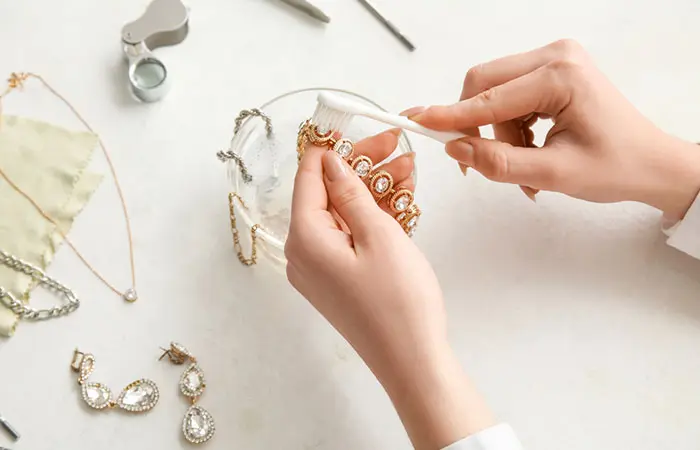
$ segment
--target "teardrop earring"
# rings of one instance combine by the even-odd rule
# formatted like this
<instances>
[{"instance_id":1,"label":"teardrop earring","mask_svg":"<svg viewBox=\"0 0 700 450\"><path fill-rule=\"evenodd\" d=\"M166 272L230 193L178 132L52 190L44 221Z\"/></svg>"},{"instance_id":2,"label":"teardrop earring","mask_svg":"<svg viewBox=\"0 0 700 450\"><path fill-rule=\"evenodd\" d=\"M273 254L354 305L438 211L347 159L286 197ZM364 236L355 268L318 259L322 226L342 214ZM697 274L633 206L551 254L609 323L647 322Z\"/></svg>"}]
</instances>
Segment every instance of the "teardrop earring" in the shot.
<instances>
[{"instance_id":1,"label":"teardrop earring","mask_svg":"<svg viewBox=\"0 0 700 450\"><path fill-rule=\"evenodd\" d=\"M95 366L95 357L91 354L81 352L75 349L71 367L78 375L78 383L81 387L81 395L86 404L92 408L100 410L105 409L119 408L130 412L139 413L148 411L156 405L159 399L159 391L155 383L148 379L140 379L131 383L123 389L116 401L112 399L112 391L105 385L98 382L88 382L88 379L94 370Z\"/></svg>"},{"instance_id":2,"label":"teardrop earring","mask_svg":"<svg viewBox=\"0 0 700 450\"><path fill-rule=\"evenodd\" d=\"M190 360L190 364L180 377L179 385L181 393L189 399L192 404L185 415L182 424L182 430L185 438L190 442L196 444L204 443L213 437L215 430L215 425L213 417L207 410L196 404L206 387L206 383L202 369L199 366L195 357L183 346L175 342L172 342L169 349L162 349L164 352L159 359L163 359L166 355L172 364L181 365Z\"/></svg>"}]
</instances>

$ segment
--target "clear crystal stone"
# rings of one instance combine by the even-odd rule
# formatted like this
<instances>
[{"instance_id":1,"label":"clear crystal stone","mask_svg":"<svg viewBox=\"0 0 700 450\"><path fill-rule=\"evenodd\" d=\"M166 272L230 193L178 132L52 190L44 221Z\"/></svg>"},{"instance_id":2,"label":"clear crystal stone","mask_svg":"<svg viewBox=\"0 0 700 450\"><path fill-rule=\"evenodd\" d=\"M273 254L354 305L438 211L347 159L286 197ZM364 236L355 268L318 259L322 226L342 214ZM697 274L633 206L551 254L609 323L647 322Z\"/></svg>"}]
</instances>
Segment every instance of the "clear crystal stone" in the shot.
<instances>
[{"instance_id":1,"label":"clear crystal stone","mask_svg":"<svg viewBox=\"0 0 700 450\"><path fill-rule=\"evenodd\" d=\"M187 412L183 421L183 432L187 440L193 443L202 443L210 439L213 435L215 431L215 425L212 416L203 408L199 406L192 406Z\"/></svg>"},{"instance_id":2,"label":"clear crystal stone","mask_svg":"<svg viewBox=\"0 0 700 450\"><path fill-rule=\"evenodd\" d=\"M389 180L385 177L380 177L375 183L374 187L376 192L380 193L384 193L388 188L389 184Z\"/></svg>"},{"instance_id":3,"label":"clear crystal stone","mask_svg":"<svg viewBox=\"0 0 700 450\"><path fill-rule=\"evenodd\" d=\"M124 299L129 302L133 302L137 300L138 296L135 290L136 289L131 288L126 291L125 292L123 296Z\"/></svg>"},{"instance_id":4,"label":"clear crystal stone","mask_svg":"<svg viewBox=\"0 0 700 450\"><path fill-rule=\"evenodd\" d=\"M396 220L400 222L404 220L406 216L406 213L404 212L397 216Z\"/></svg>"},{"instance_id":5,"label":"clear crystal stone","mask_svg":"<svg viewBox=\"0 0 700 450\"><path fill-rule=\"evenodd\" d=\"M192 397L199 397L203 392L206 386L204 375L200 367L196 363L192 363L181 376L180 381L180 387L181 391L185 396Z\"/></svg>"},{"instance_id":6,"label":"clear crystal stone","mask_svg":"<svg viewBox=\"0 0 700 450\"><path fill-rule=\"evenodd\" d=\"M417 224L418 220L418 218L417 217L413 217L408 221L407 226L410 229L415 228Z\"/></svg>"},{"instance_id":7,"label":"clear crystal stone","mask_svg":"<svg viewBox=\"0 0 700 450\"><path fill-rule=\"evenodd\" d=\"M121 403L126 406L137 408L142 408L146 407L152 403L155 397L155 390L150 384L142 383L132 387L125 392Z\"/></svg>"},{"instance_id":8,"label":"clear crystal stone","mask_svg":"<svg viewBox=\"0 0 700 450\"><path fill-rule=\"evenodd\" d=\"M91 383L84 386L84 399L91 407L99 409L105 407L109 403L111 396L110 390L106 387L98 383Z\"/></svg>"},{"instance_id":9,"label":"clear crystal stone","mask_svg":"<svg viewBox=\"0 0 700 450\"><path fill-rule=\"evenodd\" d=\"M370 164L367 161L363 160L357 164L355 168L355 172L361 177L365 176L370 172L371 168Z\"/></svg>"},{"instance_id":10,"label":"clear crystal stone","mask_svg":"<svg viewBox=\"0 0 700 450\"><path fill-rule=\"evenodd\" d=\"M198 438L205 437L209 429L209 425L207 421L203 415L199 411L195 411L189 418L188 423L188 427L192 435Z\"/></svg>"},{"instance_id":11,"label":"clear crystal stone","mask_svg":"<svg viewBox=\"0 0 700 450\"><path fill-rule=\"evenodd\" d=\"M396 210L399 211L404 211L409 205L411 201L410 197L407 195L402 195L396 200L394 205Z\"/></svg>"},{"instance_id":12,"label":"clear crystal stone","mask_svg":"<svg viewBox=\"0 0 700 450\"><path fill-rule=\"evenodd\" d=\"M353 148L351 144L347 141L343 141L337 146L336 151L342 158L346 158L350 156L352 153Z\"/></svg>"},{"instance_id":13,"label":"clear crystal stone","mask_svg":"<svg viewBox=\"0 0 700 450\"><path fill-rule=\"evenodd\" d=\"M193 391L199 389L202 384L202 379L201 374L196 371L191 371L186 375L185 379L185 383L188 388Z\"/></svg>"}]
</instances>

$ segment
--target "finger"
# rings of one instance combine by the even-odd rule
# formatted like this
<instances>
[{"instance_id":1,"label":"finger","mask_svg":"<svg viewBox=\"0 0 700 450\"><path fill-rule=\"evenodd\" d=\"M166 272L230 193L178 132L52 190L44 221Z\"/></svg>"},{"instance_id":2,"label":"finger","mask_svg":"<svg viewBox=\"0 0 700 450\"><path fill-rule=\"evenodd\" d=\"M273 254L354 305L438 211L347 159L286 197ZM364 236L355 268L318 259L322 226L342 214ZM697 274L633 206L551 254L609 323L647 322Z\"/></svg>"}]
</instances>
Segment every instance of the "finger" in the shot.
<instances>
[{"instance_id":1,"label":"finger","mask_svg":"<svg viewBox=\"0 0 700 450\"><path fill-rule=\"evenodd\" d=\"M401 180L407 178L413 173L415 166L415 153L411 152L402 155L385 164L378 166L382 170L386 171L392 176L393 180Z\"/></svg>"},{"instance_id":2,"label":"finger","mask_svg":"<svg viewBox=\"0 0 700 450\"><path fill-rule=\"evenodd\" d=\"M570 85L563 81L567 75L566 71L572 67L567 63L548 64L528 74L482 92L474 97L449 106L433 106L410 118L424 126L438 130L458 130L505 122L532 113L544 113L556 116L569 104L571 95Z\"/></svg>"},{"instance_id":3,"label":"finger","mask_svg":"<svg viewBox=\"0 0 700 450\"><path fill-rule=\"evenodd\" d=\"M551 48L547 46L530 51L500 58L471 68L467 73L464 80L460 101L472 98L485 91L525 75L550 62L555 56ZM467 128L459 130L470 136L480 137L479 128Z\"/></svg>"},{"instance_id":4,"label":"finger","mask_svg":"<svg viewBox=\"0 0 700 450\"><path fill-rule=\"evenodd\" d=\"M562 167L557 153L536 148L515 147L508 143L480 138L464 138L447 144L447 153L453 158L468 165L478 171L490 180L527 186L537 189L553 190Z\"/></svg>"},{"instance_id":5,"label":"finger","mask_svg":"<svg viewBox=\"0 0 700 450\"><path fill-rule=\"evenodd\" d=\"M522 122L516 120L513 120L502 123L498 123L493 126L494 134L494 138L499 141L508 143L514 146L525 147L525 142Z\"/></svg>"},{"instance_id":6,"label":"finger","mask_svg":"<svg viewBox=\"0 0 700 450\"><path fill-rule=\"evenodd\" d=\"M562 56L565 51L564 44L554 43L536 49L503 57L474 67L468 71L463 84L462 94L460 100L471 98L484 91L496 86L506 83L536 70Z\"/></svg>"},{"instance_id":7,"label":"finger","mask_svg":"<svg viewBox=\"0 0 700 450\"><path fill-rule=\"evenodd\" d=\"M338 214L348 227L356 243L366 238L382 219L382 212L377 206L369 190L366 186L345 161L344 162L336 152L327 152L323 157L323 168L325 172L324 180L330 204L334 207Z\"/></svg>"},{"instance_id":8,"label":"finger","mask_svg":"<svg viewBox=\"0 0 700 450\"><path fill-rule=\"evenodd\" d=\"M526 186L520 186L521 191L531 200L536 203L536 196L539 191L538 189L534 189L530 187Z\"/></svg>"},{"instance_id":9,"label":"finger","mask_svg":"<svg viewBox=\"0 0 700 450\"><path fill-rule=\"evenodd\" d=\"M317 211L326 210L328 205L328 198L323 179L322 158L327 151L326 149L314 146L309 146L306 150L302 159L299 165L295 179L292 203L292 207L291 216L293 221L296 216L308 215L311 211Z\"/></svg>"},{"instance_id":10,"label":"finger","mask_svg":"<svg viewBox=\"0 0 700 450\"><path fill-rule=\"evenodd\" d=\"M360 141L355 144L355 153L367 156L376 164L380 163L383 161L393 153L397 146L401 130L397 128L398 129L391 129Z\"/></svg>"},{"instance_id":11,"label":"finger","mask_svg":"<svg viewBox=\"0 0 700 450\"><path fill-rule=\"evenodd\" d=\"M496 140L507 143L515 147L534 147L532 130L528 127L537 120L537 116L534 114L523 122L519 119L513 120L503 123L494 125L494 133ZM532 201L536 201L535 196L539 191L530 187L521 185L520 188L527 197Z\"/></svg>"}]
</instances>

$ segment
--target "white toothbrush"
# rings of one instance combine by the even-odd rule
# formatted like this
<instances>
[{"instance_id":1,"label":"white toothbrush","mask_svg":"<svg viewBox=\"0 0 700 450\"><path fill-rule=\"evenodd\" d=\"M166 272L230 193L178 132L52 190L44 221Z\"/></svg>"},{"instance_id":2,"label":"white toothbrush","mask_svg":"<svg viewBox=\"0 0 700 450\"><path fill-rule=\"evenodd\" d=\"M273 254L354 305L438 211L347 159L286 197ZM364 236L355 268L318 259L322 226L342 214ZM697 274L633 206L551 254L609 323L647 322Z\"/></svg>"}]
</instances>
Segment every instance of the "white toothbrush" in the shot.
<instances>
[{"instance_id":1,"label":"white toothbrush","mask_svg":"<svg viewBox=\"0 0 700 450\"><path fill-rule=\"evenodd\" d=\"M406 130L415 132L444 143L465 137L465 134L451 131L436 131L424 127L406 117L388 113L374 107L367 105L333 94L323 92L318 95L316 110L312 118L312 122L322 129L344 132L353 117L357 115L366 117Z\"/></svg>"}]
</instances>

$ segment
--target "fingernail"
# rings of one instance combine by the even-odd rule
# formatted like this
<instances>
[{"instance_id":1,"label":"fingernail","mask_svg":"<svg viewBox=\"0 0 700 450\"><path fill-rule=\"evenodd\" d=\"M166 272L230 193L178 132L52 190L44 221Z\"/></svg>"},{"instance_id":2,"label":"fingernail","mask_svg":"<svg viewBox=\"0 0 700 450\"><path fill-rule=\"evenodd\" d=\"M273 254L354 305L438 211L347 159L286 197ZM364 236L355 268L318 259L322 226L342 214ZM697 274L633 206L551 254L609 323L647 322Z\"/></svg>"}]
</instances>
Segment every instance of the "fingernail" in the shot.
<instances>
[{"instance_id":1,"label":"fingernail","mask_svg":"<svg viewBox=\"0 0 700 450\"><path fill-rule=\"evenodd\" d=\"M417 106L408 109L400 113L401 116L405 116L411 119L419 115L427 110L427 107L423 106Z\"/></svg>"},{"instance_id":2,"label":"fingernail","mask_svg":"<svg viewBox=\"0 0 700 450\"><path fill-rule=\"evenodd\" d=\"M527 186L521 186L521 189L526 196L532 201L536 203L536 195L537 191Z\"/></svg>"},{"instance_id":3,"label":"fingernail","mask_svg":"<svg viewBox=\"0 0 700 450\"><path fill-rule=\"evenodd\" d=\"M326 174L330 181L336 181L341 179L347 176L348 171L348 167L336 152L332 151L328 151L323 159L323 163Z\"/></svg>"},{"instance_id":4,"label":"fingernail","mask_svg":"<svg viewBox=\"0 0 700 450\"><path fill-rule=\"evenodd\" d=\"M400 128L394 128L386 131L392 134L393 134L398 137L399 136L401 135L402 131L402 129Z\"/></svg>"},{"instance_id":5,"label":"fingernail","mask_svg":"<svg viewBox=\"0 0 700 450\"><path fill-rule=\"evenodd\" d=\"M473 145L463 140L456 140L458 141L453 141L447 144L446 149L446 153L451 157L459 162L472 163L473 159L474 150Z\"/></svg>"},{"instance_id":6,"label":"fingernail","mask_svg":"<svg viewBox=\"0 0 700 450\"><path fill-rule=\"evenodd\" d=\"M466 165L460 162L461 163L458 163L460 170L463 174L465 176L467 175L467 171L469 166Z\"/></svg>"}]
</instances>

